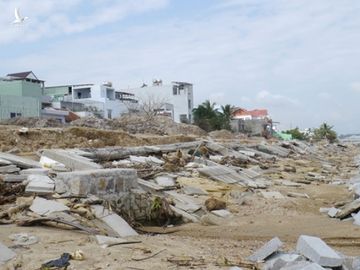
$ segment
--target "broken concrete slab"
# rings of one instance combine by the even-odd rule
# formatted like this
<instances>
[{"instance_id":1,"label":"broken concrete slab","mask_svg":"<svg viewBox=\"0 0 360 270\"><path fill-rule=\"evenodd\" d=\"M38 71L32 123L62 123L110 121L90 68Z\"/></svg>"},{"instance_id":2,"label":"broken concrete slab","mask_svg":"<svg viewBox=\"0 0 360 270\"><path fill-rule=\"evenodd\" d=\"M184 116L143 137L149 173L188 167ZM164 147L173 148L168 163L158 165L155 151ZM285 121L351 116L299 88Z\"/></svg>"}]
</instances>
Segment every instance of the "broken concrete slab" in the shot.
<instances>
[{"instance_id":1,"label":"broken concrete slab","mask_svg":"<svg viewBox=\"0 0 360 270\"><path fill-rule=\"evenodd\" d=\"M268 242L259 249L252 255L249 258L248 256L248 260L254 262L258 262L262 261L271 255L276 252L281 248L283 244L278 237L275 237Z\"/></svg>"},{"instance_id":2,"label":"broken concrete slab","mask_svg":"<svg viewBox=\"0 0 360 270\"><path fill-rule=\"evenodd\" d=\"M15 256L16 258L16 253L0 242L0 265L1 265L14 258Z\"/></svg>"},{"instance_id":3,"label":"broken concrete slab","mask_svg":"<svg viewBox=\"0 0 360 270\"><path fill-rule=\"evenodd\" d=\"M6 174L18 172L20 171L20 168L16 167L18 166L12 165L9 165L5 166L0 166L0 174Z\"/></svg>"},{"instance_id":4,"label":"broken concrete slab","mask_svg":"<svg viewBox=\"0 0 360 270\"><path fill-rule=\"evenodd\" d=\"M12 165L12 163L10 161L3 159L0 158L0 166L3 166Z\"/></svg>"},{"instance_id":5,"label":"broken concrete slab","mask_svg":"<svg viewBox=\"0 0 360 270\"><path fill-rule=\"evenodd\" d=\"M36 161L29 159L21 157L12 154L6 153L2 153L1 151L0 155L0 159L4 159L19 167L23 169L32 168L40 168L42 167L40 163Z\"/></svg>"},{"instance_id":6,"label":"broken concrete slab","mask_svg":"<svg viewBox=\"0 0 360 270\"><path fill-rule=\"evenodd\" d=\"M183 192L187 195L208 195L208 192L205 191L200 188L191 186L184 186L182 190L183 190Z\"/></svg>"},{"instance_id":7,"label":"broken concrete slab","mask_svg":"<svg viewBox=\"0 0 360 270\"><path fill-rule=\"evenodd\" d=\"M278 146L274 145L260 144L261 145L257 145L256 147L259 151L264 152L268 154L275 155L282 157L288 157L291 151L288 149Z\"/></svg>"},{"instance_id":8,"label":"broken concrete slab","mask_svg":"<svg viewBox=\"0 0 360 270\"><path fill-rule=\"evenodd\" d=\"M331 248L323 241L320 238L306 235L301 235L298 240L296 250L301 254L312 261L322 266L327 267L336 267L341 266L343 262L343 258L341 257Z\"/></svg>"},{"instance_id":9,"label":"broken concrete slab","mask_svg":"<svg viewBox=\"0 0 360 270\"><path fill-rule=\"evenodd\" d=\"M310 198L308 194L304 193L288 192L287 195L288 197L299 198L305 198L309 199Z\"/></svg>"},{"instance_id":10,"label":"broken concrete slab","mask_svg":"<svg viewBox=\"0 0 360 270\"><path fill-rule=\"evenodd\" d=\"M352 214L352 217L354 220L353 224L359 226L360 226L360 211L356 214Z\"/></svg>"},{"instance_id":11,"label":"broken concrete slab","mask_svg":"<svg viewBox=\"0 0 360 270\"><path fill-rule=\"evenodd\" d=\"M221 210L215 210L211 211L211 213L219 217L226 218L230 217L232 216L231 212L228 212L230 211L223 209L219 209Z\"/></svg>"},{"instance_id":12,"label":"broken concrete slab","mask_svg":"<svg viewBox=\"0 0 360 270\"><path fill-rule=\"evenodd\" d=\"M268 257L264 266L264 270L279 270L286 265L293 262L302 261L306 259L302 256L298 254L288 253L276 252L278 253L275 253L269 257Z\"/></svg>"},{"instance_id":13,"label":"broken concrete slab","mask_svg":"<svg viewBox=\"0 0 360 270\"><path fill-rule=\"evenodd\" d=\"M211 213L204 214L206 215L201 216L200 221L202 225L215 226L220 226L224 224L225 222L226 221L222 218L215 215Z\"/></svg>"},{"instance_id":14,"label":"broken concrete slab","mask_svg":"<svg viewBox=\"0 0 360 270\"><path fill-rule=\"evenodd\" d=\"M192 222L196 223L200 221L199 220L198 217L183 210L176 207L172 205L170 205L170 209L175 213L180 216L181 216L184 222Z\"/></svg>"},{"instance_id":15,"label":"broken concrete slab","mask_svg":"<svg viewBox=\"0 0 360 270\"><path fill-rule=\"evenodd\" d=\"M260 191L260 194L266 199L283 199L286 197L284 196L280 193L281 192L276 191Z\"/></svg>"},{"instance_id":16,"label":"broken concrete slab","mask_svg":"<svg viewBox=\"0 0 360 270\"><path fill-rule=\"evenodd\" d=\"M293 262L286 264L283 268L282 266L281 270L324 270L327 268L324 268L318 264L311 262L305 261L302 261L298 262Z\"/></svg>"},{"instance_id":17,"label":"broken concrete slab","mask_svg":"<svg viewBox=\"0 0 360 270\"><path fill-rule=\"evenodd\" d=\"M154 179L157 184L164 187L175 187L175 177L170 175L162 175L155 177L155 179Z\"/></svg>"},{"instance_id":18,"label":"broken concrete slab","mask_svg":"<svg viewBox=\"0 0 360 270\"><path fill-rule=\"evenodd\" d=\"M68 193L73 195L82 196L89 195L89 194L102 196L127 192L134 188L138 188L137 175L136 170L132 169L100 169L96 170L88 170L62 173L58 173L55 183L56 183L56 193L64 190L63 186L61 191L57 189L62 185L58 182L62 182L66 187Z\"/></svg>"},{"instance_id":19,"label":"broken concrete slab","mask_svg":"<svg viewBox=\"0 0 360 270\"><path fill-rule=\"evenodd\" d=\"M184 211L192 213L197 211L197 210L201 209L201 204L197 203L193 198L184 194L180 194L175 191L165 191L164 194L171 197L175 203L175 206L180 209L184 210Z\"/></svg>"},{"instance_id":20,"label":"broken concrete slab","mask_svg":"<svg viewBox=\"0 0 360 270\"><path fill-rule=\"evenodd\" d=\"M111 212L107 210L102 206L99 205L95 207L93 206L91 207L94 211L95 216L102 221L121 237L134 236L138 235L138 233L121 217L115 213Z\"/></svg>"},{"instance_id":21,"label":"broken concrete slab","mask_svg":"<svg viewBox=\"0 0 360 270\"><path fill-rule=\"evenodd\" d=\"M337 208L333 207L329 209L327 213L329 217L334 218L336 215L340 210Z\"/></svg>"},{"instance_id":22,"label":"broken concrete slab","mask_svg":"<svg viewBox=\"0 0 360 270\"><path fill-rule=\"evenodd\" d=\"M20 174L23 175L48 175L49 171L49 169L37 168L31 168L29 169L25 169L20 171Z\"/></svg>"},{"instance_id":23,"label":"broken concrete slab","mask_svg":"<svg viewBox=\"0 0 360 270\"><path fill-rule=\"evenodd\" d=\"M53 180L47 176L43 175L34 175L30 174L27 178L28 183L25 189L25 192L30 193L40 193L38 194L52 193L54 192L55 184L54 180Z\"/></svg>"},{"instance_id":24,"label":"broken concrete slab","mask_svg":"<svg viewBox=\"0 0 360 270\"><path fill-rule=\"evenodd\" d=\"M167 188L159 185L155 183L138 178L137 181L140 186L145 190L148 191L153 191L151 192L157 191L161 191L168 190Z\"/></svg>"},{"instance_id":25,"label":"broken concrete slab","mask_svg":"<svg viewBox=\"0 0 360 270\"><path fill-rule=\"evenodd\" d=\"M7 174L5 176L4 174L3 180L4 182L11 183L20 183L24 181L26 181L28 176L26 175Z\"/></svg>"},{"instance_id":26,"label":"broken concrete slab","mask_svg":"<svg viewBox=\"0 0 360 270\"><path fill-rule=\"evenodd\" d=\"M48 215L55 212L70 211L69 207L68 207L63 204L56 201L50 200L45 199L40 197L36 197L33 201L32 205L30 206L30 210L38 214L39 215Z\"/></svg>"},{"instance_id":27,"label":"broken concrete slab","mask_svg":"<svg viewBox=\"0 0 360 270\"><path fill-rule=\"evenodd\" d=\"M360 199L356 199L358 200L355 200L346 205L337 213L335 217L338 218L343 219L349 216L353 213L359 210L360 210Z\"/></svg>"},{"instance_id":28,"label":"broken concrete slab","mask_svg":"<svg viewBox=\"0 0 360 270\"><path fill-rule=\"evenodd\" d=\"M42 155L63 164L68 168L74 171L83 170L100 169L103 167L102 166L94 162L88 158L82 157L84 156L76 155L74 152L68 151L61 149L47 149L43 151Z\"/></svg>"}]
</instances>

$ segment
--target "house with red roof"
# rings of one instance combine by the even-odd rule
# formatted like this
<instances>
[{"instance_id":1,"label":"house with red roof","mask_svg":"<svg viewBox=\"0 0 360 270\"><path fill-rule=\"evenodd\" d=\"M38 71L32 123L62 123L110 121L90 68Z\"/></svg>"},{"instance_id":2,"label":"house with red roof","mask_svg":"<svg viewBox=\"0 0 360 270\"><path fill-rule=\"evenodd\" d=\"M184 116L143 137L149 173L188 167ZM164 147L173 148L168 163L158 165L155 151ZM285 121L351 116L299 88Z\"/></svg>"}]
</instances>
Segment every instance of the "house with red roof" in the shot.
<instances>
[{"instance_id":1,"label":"house with red roof","mask_svg":"<svg viewBox=\"0 0 360 270\"><path fill-rule=\"evenodd\" d=\"M232 116L233 119L254 120L252 119L269 119L268 111L265 109L261 109L247 110L243 108L238 108L233 111Z\"/></svg>"}]
</instances>

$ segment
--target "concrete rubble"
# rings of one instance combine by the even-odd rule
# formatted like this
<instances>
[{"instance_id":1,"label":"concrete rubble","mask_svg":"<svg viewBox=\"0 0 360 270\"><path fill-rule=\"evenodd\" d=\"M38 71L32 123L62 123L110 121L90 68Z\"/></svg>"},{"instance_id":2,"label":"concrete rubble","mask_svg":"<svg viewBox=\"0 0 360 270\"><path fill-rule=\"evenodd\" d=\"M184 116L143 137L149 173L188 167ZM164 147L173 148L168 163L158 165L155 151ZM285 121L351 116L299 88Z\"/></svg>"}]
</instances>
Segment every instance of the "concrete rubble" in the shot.
<instances>
[{"instance_id":1,"label":"concrete rubble","mask_svg":"<svg viewBox=\"0 0 360 270\"><path fill-rule=\"evenodd\" d=\"M5 153L0 153L0 179L7 185L16 187L22 199L12 197L11 206L21 208L15 213L4 213L1 219L5 224L15 223L21 226L55 226L59 224L92 235L100 246L105 247L126 243L129 237L138 237L143 228L138 224L155 225L164 230L187 222L198 223L189 225L220 227L224 225L239 226L237 222L254 223L256 228L257 220L246 219L258 202L264 212L269 211L273 205L285 205L290 208L296 208L298 203L304 201L311 205L316 198L310 188L319 185L330 184L348 187L350 199L339 205L330 200L320 204L322 213L332 218L344 219L352 218L354 225L360 226L360 177L345 182L350 172L341 178L336 175L336 163L333 159L327 160L325 154L320 155L316 145L295 141L286 142L270 141L240 142L236 140L218 141L202 138L193 141L155 145L138 146L67 149L46 149L39 151L40 161ZM301 235L298 240L295 251L283 251L284 245L278 237L272 239L246 259L253 266L259 263L267 270L322 269L340 267L348 263L347 259L331 248L319 238L311 236ZM0 264L12 259L16 254L0 243ZM327 145L321 150L326 154L338 151L339 146ZM223 203L219 208L207 208L210 198ZM248 269L247 265L240 265L229 269ZM274 220L284 215L275 211ZM348 264L359 265L355 259ZM244 220L237 220L240 215ZM353 270L349 267L344 269Z\"/></svg>"}]
</instances>

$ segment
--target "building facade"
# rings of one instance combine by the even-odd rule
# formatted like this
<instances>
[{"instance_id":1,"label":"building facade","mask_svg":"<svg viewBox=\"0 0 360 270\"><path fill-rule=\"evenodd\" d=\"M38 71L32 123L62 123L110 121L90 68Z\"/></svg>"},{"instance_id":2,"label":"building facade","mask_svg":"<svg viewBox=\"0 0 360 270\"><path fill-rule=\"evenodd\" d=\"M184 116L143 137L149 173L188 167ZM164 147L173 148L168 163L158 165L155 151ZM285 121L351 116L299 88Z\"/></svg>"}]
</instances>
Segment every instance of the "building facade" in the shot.
<instances>
[{"instance_id":1,"label":"building facade","mask_svg":"<svg viewBox=\"0 0 360 270\"><path fill-rule=\"evenodd\" d=\"M144 85L138 88L130 88L125 90L128 92L133 93L138 100L138 104L140 108L145 106L158 112L158 114L168 115L176 122L180 123L181 122L190 123L193 121L192 116L192 112L194 104L193 97L193 86L191 83L183 82L172 82L169 84L163 84L161 80L155 80L151 86Z\"/></svg>"},{"instance_id":2,"label":"building facade","mask_svg":"<svg viewBox=\"0 0 360 270\"><path fill-rule=\"evenodd\" d=\"M35 74L31 71L28 72L14 73L6 75L5 77L0 78L0 119L7 119L17 117L39 117L41 113L41 99L43 94L44 88L44 81L38 79Z\"/></svg>"},{"instance_id":3,"label":"building facade","mask_svg":"<svg viewBox=\"0 0 360 270\"><path fill-rule=\"evenodd\" d=\"M53 101L53 106L56 108L65 108L79 113L80 115L85 116L93 114L109 119L118 117L129 111L127 105L121 99L116 97L115 89L113 88L111 83L104 83L99 85L93 84L88 84L68 85L48 87L45 88L45 95L50 96Z\"/></svg>"}]
</instances>

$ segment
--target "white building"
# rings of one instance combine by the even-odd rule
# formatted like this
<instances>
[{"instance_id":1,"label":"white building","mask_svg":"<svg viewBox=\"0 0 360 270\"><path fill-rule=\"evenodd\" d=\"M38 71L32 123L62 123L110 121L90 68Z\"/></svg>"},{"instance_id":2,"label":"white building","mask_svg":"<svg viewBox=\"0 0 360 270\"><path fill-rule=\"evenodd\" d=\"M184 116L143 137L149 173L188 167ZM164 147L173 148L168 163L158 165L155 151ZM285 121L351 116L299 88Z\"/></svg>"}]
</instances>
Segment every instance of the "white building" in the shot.
<instances>
[{"instance_id":1,"label":"white building","mask_svg":"<svg viewBox=\"0 0 360 270\"><path fill-rule=\"evenodd\" d=\"M93 84L89 84L69 85L61 86L45 87L45 94L53 97L54 101L66 103L83 104L86 110L82 115L87 115L90 111L101 116L108 119L113 118L119 117L123 114L128 112L128 108L125 102L121 100L116 98L115 91L110 82L99 85ZM56 106L54 103L54 107L57 107L61 105Z\"/></svg>"},{"instance_id":2,"label":"white building","mask_svg":"<svg viewBox=\"0 0 360 270\"><path fill-rule=\"evenodd\" d=\"M182 122L192 122L192 112L194 104L193 99L193 86L191 83L181 82L172 82L169 84L163 84L161 80L154 80L152 86L148 86L144 83L142 87L126 89L125 91L135 94L135 97L139 100L139 107L148 105L148 107L153 107L158 113L171 116L174 121L179 123Z\"/></svg>"}]
</instances>

